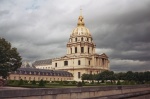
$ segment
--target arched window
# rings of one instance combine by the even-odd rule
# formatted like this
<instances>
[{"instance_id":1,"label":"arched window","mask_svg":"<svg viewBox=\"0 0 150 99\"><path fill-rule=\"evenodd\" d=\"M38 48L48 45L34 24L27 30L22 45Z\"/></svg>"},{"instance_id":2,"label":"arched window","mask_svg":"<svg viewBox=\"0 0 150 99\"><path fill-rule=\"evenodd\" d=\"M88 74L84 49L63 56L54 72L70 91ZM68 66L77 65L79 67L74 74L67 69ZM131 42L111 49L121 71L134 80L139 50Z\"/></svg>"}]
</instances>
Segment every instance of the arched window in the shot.
<instances>
[{"instance_id":1,"label":"arched window","mask_svg":"<svg viewBox=\"0 0 150 99\"><path fill-rule=\"evenodd\" d=\"M88 41L89 41L88 37L87 40Z\"/></svg>"},{"instance_id":2,"label":"arched window","mask_svg":"<svg viewBox=\"0 0 150 99\"><path fill-rule=\"evenodd\" d=\"M82 64L81 63L80 59L79 61L78 59L78 65Z\"/></svg>"}]
</instances>

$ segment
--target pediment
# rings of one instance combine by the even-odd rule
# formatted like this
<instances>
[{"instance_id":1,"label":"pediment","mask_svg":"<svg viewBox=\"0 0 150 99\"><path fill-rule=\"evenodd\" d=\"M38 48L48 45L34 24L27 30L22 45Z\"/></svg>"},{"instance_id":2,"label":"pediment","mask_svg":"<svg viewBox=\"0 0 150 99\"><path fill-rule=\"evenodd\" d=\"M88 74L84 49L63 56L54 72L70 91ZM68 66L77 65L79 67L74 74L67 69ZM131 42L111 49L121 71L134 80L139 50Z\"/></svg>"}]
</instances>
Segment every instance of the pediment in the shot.
<instances>
[{"instance_id":1,"label":"pediment","mask_svg":"<svg viewBox=\"0 0 150 99\"><path fill-rule=\"evenodd\" d=\"M108 56L104 53L99 56L103 57L108 58Z\"/></svg>"},{"instance_id":2,"label":"pediment","mask_svg":"<svg viewBox=\"0 0 150 99\"><path fill-rule=\"evenodd\" d=\"M65 58L65 59L70 57L67 56L64 56L60 58Z\"/></svg>"}]
</instances>

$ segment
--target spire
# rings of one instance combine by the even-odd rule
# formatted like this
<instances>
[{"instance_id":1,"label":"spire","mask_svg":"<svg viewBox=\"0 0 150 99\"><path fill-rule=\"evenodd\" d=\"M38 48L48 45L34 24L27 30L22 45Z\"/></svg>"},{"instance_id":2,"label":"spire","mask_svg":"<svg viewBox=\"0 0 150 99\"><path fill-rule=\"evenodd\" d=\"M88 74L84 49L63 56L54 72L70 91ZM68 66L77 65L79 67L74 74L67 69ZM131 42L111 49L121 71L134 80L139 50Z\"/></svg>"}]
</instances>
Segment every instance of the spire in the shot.
<instances>
[{"instance_id":1,"label":"spire","mask_svg":"<svg viewBox=\"0 0 150 99\"><path fill-rule=\"evenodd\" d=\"M84 26L85 24L84 23L84 19L83 21L84 18L82 16L82 9L80 9L80 17L79 15L77 26Z\"/></svg>"},{"instance_id":2,"label":"spire","mask_svg":"<svg viewBox=\"0 0 150 99\"><path fill-rule=\"evenodd\" d=\"M80 9L80 16L82 16L82 9Z\"/></svg>"}]
</instances>

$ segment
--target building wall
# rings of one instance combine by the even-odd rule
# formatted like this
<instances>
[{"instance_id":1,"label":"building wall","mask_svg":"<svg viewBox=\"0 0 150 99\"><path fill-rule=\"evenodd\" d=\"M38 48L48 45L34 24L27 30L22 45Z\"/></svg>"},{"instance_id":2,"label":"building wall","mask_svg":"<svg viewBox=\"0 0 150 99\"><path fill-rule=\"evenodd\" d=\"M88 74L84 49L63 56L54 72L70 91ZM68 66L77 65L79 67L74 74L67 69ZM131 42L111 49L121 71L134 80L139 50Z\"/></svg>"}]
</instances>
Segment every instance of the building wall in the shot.
<instances>
[{"instance_id":1,"label":"building wall","mask_svg":"<svg viewBox=\"0 0 150 99\"><path fill-rule=\"evenodd\" d=\"M42 79L48 81L60 81L73 80L73 77L69 77L59 76L50 76L36 75L30 75L16 74L9 74L11 75L7 78L10 80L21 80L19 79L30 81L35 80L36 81L40 81Z\"/></svg>"}]
</instances>

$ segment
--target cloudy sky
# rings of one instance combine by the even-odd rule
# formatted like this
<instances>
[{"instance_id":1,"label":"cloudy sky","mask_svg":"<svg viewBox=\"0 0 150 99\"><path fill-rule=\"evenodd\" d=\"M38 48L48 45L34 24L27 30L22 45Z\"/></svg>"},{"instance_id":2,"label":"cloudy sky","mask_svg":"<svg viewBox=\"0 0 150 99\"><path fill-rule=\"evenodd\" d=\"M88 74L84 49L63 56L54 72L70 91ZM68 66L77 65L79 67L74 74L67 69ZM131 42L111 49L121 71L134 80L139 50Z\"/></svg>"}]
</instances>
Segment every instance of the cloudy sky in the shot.
<instances>
[{"instance_id":1,"label":"cloudy sky","mask_svg":"<svg viewBox=\"0 0 150 99\"><path fill-rule=\"evenodd\" d=\"M60 57L66 54L66 45L69 39L69 37L73 30L76 26L78 17L80 14L80 8L82 8L82 14L84 17L85 25L90 31L97 46L96 53L105 53L109 56L110 62L110 69L114 71L126 71L130 70L137 71L141 71L150 70L150 0L0 0L0 37L4 38L8 41L12 43L12 46L17 48L22 57L24 61L28 61L32 62L36 60Z\"/></svg>"}]
</instances>

